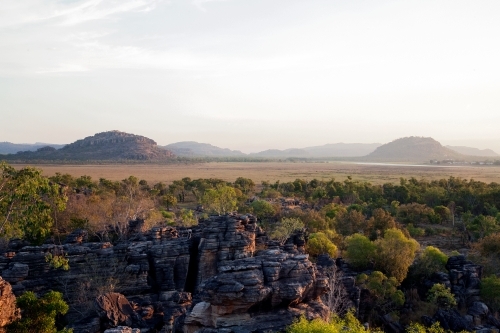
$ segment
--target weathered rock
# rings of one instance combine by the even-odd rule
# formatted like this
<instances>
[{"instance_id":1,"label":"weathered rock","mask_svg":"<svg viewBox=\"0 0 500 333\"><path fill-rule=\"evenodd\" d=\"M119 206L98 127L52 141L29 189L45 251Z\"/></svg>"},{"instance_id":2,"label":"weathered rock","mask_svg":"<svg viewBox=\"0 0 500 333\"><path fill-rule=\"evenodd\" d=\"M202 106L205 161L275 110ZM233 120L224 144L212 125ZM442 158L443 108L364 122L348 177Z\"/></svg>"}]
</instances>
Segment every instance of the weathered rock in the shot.
<instances>
[{"instance_id":1,"label":"weathered rock","mask_svg":"<svg viewBox=\"0 0 500 333\"><path fill-rule=\"evenodd\" d=\"M88 243L84 231L75 231L64 245L22 246L10 249L0 257L0 273L10 282L16 296L29 289L41 295L50 290L62 291L70 307L67 319L76 332L96 333L119 325L146 330L152 328L163 332L199 330L253 330L278 330L288 325L298 316L327 318L329 312L319 298L328 288L327 279L303 253L304 237L299 233L293 236L283 248L278 245L267 249L267 237L251 215L211 216L192 229L178 229L171 227L158 227L145 234L137 232L138 224L136 220L130 229L133 236L114 245L107 243ZM70 270L53 269L45 259L48 253L63 253L69 261Z\"/></svg>"},{"instance_id":2,"label":"weathered rock","mask_svg":"<svg viewBox=\"0 0 500 333\"><path fill-rule=\"evenodd\" d=\"M140 333L140 330L125 326L118 326L118 327L105 330L104 333Z\"/></svg>"},{"instance_id":3,"label":"weathered rock","mask_svg":"<svg viewBox=\"0 0 500 333\"><path fill-rule=\"evenodd\" d=\"M471 331L472 328L465 318L463 318L457 310L453 309L448 310L440 309L436 312L433 318L434 320L439 322L442 327L447 330L451 330L456 332L463 331Z\"/></svg>"},{"instance_id":4,"label":"weathered rock","mask_svg":"<svg viewBox=\"0 0 500 333\"><path fill-rule=\"evenodd\" d=\"M13 294L11 285L0 276L0 332L4 332L3 327L11 323L20 317L20 310L16 306L16 299L14 294Z\"/></svg>"},{"instance_id":5,"label":"weathered rock","mask_svg":"<svg viewBox=\"0 0 500 333\"><path fill-rule=\"evenodd\" d=\"M107 293L97 297L95 303L96 309L98 313L101 318L106 324L106 326L113 327L119 325L125 325L130 326L136 318L137 316L132 307L132 306L124 295L117 293Z\"/></svg>"}]
</instances>

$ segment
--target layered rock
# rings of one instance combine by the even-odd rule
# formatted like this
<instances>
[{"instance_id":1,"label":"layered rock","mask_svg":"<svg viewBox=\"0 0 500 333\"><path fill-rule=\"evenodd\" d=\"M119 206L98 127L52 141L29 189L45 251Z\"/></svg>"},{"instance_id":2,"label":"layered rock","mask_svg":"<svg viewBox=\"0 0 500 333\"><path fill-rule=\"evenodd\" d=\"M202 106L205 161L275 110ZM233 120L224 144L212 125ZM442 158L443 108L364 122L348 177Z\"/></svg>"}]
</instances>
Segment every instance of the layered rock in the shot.
<instances>
[{"instance_id":1,"label":"layered rock","mask_svg":"<svg viewBox=\"0 0 500 333\"><path fill-rule=\"evenodd\" d=\"M121 325L123 333L140 327L141 331L181 332L208 331L246 331L282 329L298 316L305 315L309 318L327 318L329 312L319 298L328 288L327 278L316 269L303 252L304 238L295 234L283 248L275 245L265 248L267 237L257 225L255 217L248 215L213 216L191 229L178 230L171 227L158 227L145 234L134 233L128 240L115 244L86 242L86 233L80 230L70 235L65 245L18 246L0 255L0 275L12 284L13 291L18 295L27 290L42 294L52 289L62 291L71 308L67 316L76 332L98 333ZM48 254L65 256L69 261L70 269L66 271L52 268L46 258ZM256 243L264 250L256 251Z\"/></svg>"}]
</instances>

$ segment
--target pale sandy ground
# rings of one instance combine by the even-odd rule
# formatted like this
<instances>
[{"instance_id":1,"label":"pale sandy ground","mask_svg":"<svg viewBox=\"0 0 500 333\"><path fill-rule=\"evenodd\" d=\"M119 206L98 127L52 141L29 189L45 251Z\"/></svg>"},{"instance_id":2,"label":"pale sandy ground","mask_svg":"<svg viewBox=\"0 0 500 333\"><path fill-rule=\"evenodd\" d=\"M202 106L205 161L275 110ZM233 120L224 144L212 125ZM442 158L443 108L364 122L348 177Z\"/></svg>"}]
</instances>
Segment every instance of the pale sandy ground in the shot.
<instances>
[{"instance_id":1,"label":"pale sandy ground","mask_svg":"<svg viewBox=\"0 0 500 333\"><path fill-rule=\"evenodd\" d=\"M129 176L133 175L150 183L163 182L168 184L174 180L189 177L193 179L200 178L219 178L229 181L233 181L238 177L250 178L259 184L264 180L274 182L278 179L282 182L295 180L295 178L328 180L333 177L337 180L344 180L348 175L357 180L365 180L377 184L389 182L399 182L400 177L408 178L412 177L429 180L447 178L451 176L488 182L500 182L500 166L460 166L456 167L434 166L380 165L357 164L346 162L314 163L268 162L213 162L211 163L159 165L53 165L43 164L34 166L43 170L44 175L51 176L57 172L70 174L76 177L87 175L95 179L104 178L112 180L121 180ZM13 165L18 169L24 165Z\"/></svg>"}]
</instances>

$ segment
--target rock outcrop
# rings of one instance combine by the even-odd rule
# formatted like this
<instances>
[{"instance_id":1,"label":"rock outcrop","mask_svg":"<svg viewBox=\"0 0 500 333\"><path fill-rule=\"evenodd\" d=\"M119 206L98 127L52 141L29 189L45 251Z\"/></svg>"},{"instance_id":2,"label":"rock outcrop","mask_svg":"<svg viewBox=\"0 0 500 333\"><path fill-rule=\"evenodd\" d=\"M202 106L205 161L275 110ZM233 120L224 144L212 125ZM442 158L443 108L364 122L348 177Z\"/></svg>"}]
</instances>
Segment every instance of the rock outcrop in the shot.
<instances>
[{"instance_id":1,"label":"rock outcrop","mask_svg":"<svg viewBox=\"0 0 500 333\"><path fill-rule=\"evenodd\" d=\"M146 137L118 131L115 130L96 134L74 142L59 149L48 147L41 148L36 151L24 151L14 154L3 157L10 160L72 160L76 161L118 160L163 161L171 159L174 155L171 151L158 146L156 142Z\"/></svg>"},{"instance_id":2,"label":"rock outcrop","mask_svg":"<svg viewBox=\"0 0 500 333\"><path fill-rule=\"evenodd\" d=\"M0 333L5 332L4 327L19 318L20 314L19 310L16 306L16 298L9 283L0 277Z\"/></svg>"},{"instance_id":3,"label":"rock outcrop","mask_svg":"<svg viewBox=\"0 0 500 333\"><path fill-rule=\"evenodd\" d=\"M80 230L67 237L68 244L60 245L50 244L12 248L0 256L0 275L12 284L13 291L18 295L28 289L41 294L51 289L62 291L71 308L67 318L76 332L96 333L122 326L115 332L136 332L131 329L139 329L143 332L216 332L220 331L249 332L281 329L290 324L294 318L304 314L307 318L327 318L330 313L320 298L328 290L328 279L310 261L304 251L304 238L299 234L293 236L283 248L268 240L256 223L256 218L250 215L232 215L228 216L213 216L200 222L199 226L183 230L170 227L156 227L146 234L133 233L128 240L115 244L86 242L86 234ZM65 254L71 268L67 271L51 268L44 258L49 254Z\"/></svg>"}]
</instances>

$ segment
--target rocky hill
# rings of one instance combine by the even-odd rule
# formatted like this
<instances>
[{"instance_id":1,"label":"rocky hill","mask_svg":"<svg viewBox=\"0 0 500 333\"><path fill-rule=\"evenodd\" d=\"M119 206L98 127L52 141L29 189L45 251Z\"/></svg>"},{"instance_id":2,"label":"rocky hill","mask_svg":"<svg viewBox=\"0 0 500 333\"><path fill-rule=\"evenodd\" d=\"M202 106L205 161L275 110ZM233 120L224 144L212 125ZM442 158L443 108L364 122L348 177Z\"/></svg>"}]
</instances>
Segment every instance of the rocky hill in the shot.
<instances>
[{"instance_id":1,"label":"rocky hill","mask_svg":"<svg viewBox=\"0 0 500 333\"><path fill-rule=\"evenodd\" d=\"M489 157L499 157L500 155L490 149L480 149L471 147L461 146L451 146L447 145L446 148L448 148L454 151L464 155L474 156Z\"/></svg>"},{"instance_id":2,"label":"rocky hill","mask_svg":"<svg viewBox=\"0 0 500 333\"><path fill-rule=\"evenodd\" d=\"M156 142L146 137L117 131L109 131L96 134L67 145L60 149L56 149L52 147L43 147L33 152L22 152L11 155L6 155L1 157L10 160L58 160L81 161L91 160L95 161L100 160L129 160L152 161L161 161L171 159L175 155L170 151L159 147Z\"/></svg>"},{"instance_id":3,"label":"rocky hill","mask_svg":"<svg viewBox=\"0 0 500 333\"><path fill-rule=\"evenodd\" d=\"M170 144L162 147L173 152L176 156L195 157L243 157L247 155L237 150L232 150L225 148L221 148L210 144L204 143L200 143L192 141L184 141Z\"/></svg>"},{"instance_id":4,"label":"rocky hill","mask_svg":"<svg viewBox=\"0 0 500 333\"><path fill-rule=\"evenodd\" d=\"M462 160L467 157L448 148L444 147L437 141L429 137L416 137L412 136L398 139L379 147L373 152L366 156L363 160L372 161L387 161L410 162L427 162L430 160L443 160L447 159Z\"/></svg>"},{"instance_id":5,"label":"rocky hill","mask_svg":"<svg viewBox=\"0 0 500 333\"><path fill-rule=\"evenodd\" d=\"M374 151L374 150L381 145L377 143L370 144L352 143L337 143L333 144L327 144L320 146L314 146L303 148L292 148L283 150L271 149L255 153L248 154L252 157L277 158L320 158L343 157L351 157L364 156Z\"/></svg>"}]
</instances>

